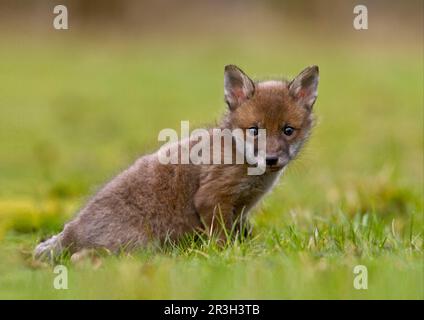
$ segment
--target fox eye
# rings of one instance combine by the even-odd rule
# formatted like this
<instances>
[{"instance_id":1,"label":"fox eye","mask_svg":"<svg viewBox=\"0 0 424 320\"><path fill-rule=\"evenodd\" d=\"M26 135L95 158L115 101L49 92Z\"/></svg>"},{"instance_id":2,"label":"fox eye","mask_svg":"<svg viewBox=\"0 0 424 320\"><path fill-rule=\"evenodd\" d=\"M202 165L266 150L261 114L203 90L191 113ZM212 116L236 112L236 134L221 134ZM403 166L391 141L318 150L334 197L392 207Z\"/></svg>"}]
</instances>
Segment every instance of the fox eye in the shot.
<instances>
[{"instance_id":1,"label":"fox eye","mask_svg":"<svg viewBox=\"0 0 424 320\"><path fill-rule=\"evenodd\" d=\"M250 134L254 136L257 136L258 134L258 127L251 127L248 129Z\"/></svg>"},{"instance_id":2,"label":"fox eye","mask_svg":"<svg viewBox=\"0 0 424 320\"><path fill-rule=\"evenodd\" d=\"M295 129L293 127L289 126L285 126L283 129L283 133L287 136L291 136L294 132Z\"/></svg>"}]
</instances>

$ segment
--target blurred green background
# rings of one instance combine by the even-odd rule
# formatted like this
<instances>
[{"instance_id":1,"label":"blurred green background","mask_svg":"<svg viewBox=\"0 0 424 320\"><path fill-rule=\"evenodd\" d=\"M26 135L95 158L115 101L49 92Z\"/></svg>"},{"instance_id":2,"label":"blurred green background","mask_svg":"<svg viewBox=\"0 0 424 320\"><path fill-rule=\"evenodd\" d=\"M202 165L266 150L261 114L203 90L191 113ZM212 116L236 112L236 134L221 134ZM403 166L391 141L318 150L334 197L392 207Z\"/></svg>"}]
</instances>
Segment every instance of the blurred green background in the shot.
<instances>
[{"instance_id":1,"label":"blurred green background","mask_svg":"<svg viewBox=\"0 0 424 320\"><path fill-rule=\"evenodd\" d=\"M69 30L55 30L52 25L55 1L0 1L0 298L404 298L423 299L423 1L361 1L368 9L369 29L360 31L353 29L353 1L143 1L74 1L60 1L69 9ZM225 64L236 64L256 79L292 77L306 66L316 63L320 68L319 96L315 108L318 122L311 140L299 160L290 167L277 189L267 197L253 219L258 235L255 239L220 250L210 246L192 244L159 252L145 252L129 257L106 257L98 270L90 264L77 268L65 261L71 270L70 290L60 291L52 289L52 267L32 261L31 252L39 238L56 233L95 190L141 155L158 147L157 134L163 128L179 128L180 120L189 120L193 128L217 121L225 109L223 101L223 69ZM369 290L359 291L352 288L353 266L360 263L369 266ZM105 290L105 279L116 290Z\"/></svg>"}]
</instances>

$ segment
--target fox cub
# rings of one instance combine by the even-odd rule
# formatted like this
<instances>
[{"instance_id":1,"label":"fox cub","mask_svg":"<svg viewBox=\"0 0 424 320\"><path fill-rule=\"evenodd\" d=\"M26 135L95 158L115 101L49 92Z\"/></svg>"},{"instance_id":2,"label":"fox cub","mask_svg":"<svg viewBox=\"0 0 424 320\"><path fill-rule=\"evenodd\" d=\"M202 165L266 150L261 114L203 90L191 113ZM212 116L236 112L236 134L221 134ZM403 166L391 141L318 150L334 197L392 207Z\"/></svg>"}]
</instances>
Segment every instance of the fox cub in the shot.
<instances>
[{"instance_id":1,"label":"fox cub","mask_svg":"<svg viewBox=\"0 0 424 320\"><path fill-rule=\"evenodd\" d=\"M249 175L246 170L248 163L210 164L189 162L188 164L163 164L158 157L158 152L141 157L131 166L108 183L83 207L75 218L64 226L63 231L38 245L34 253L36 257L53 257L59 255L65 249L72 253L85 249L105 248L113 252L136 249L153 242L176 241L185 234L196 231L213 232L217 234L219 239L223 239L227 230L233 227L238 219L244 219L261 197L273 187L289 162L294 159L309 136L313 122L312 108L316 99L319 75L318 66L308 67L291 81L273 81L254 82L240 69L233 65L227 65L224 72L224 88L225 98L228 108L219 126L210 129L241 129L248 135L255 137L262 128L266 131L266 144L264 158L265 168L263 174Z\"/></svg>"}]
</instances>

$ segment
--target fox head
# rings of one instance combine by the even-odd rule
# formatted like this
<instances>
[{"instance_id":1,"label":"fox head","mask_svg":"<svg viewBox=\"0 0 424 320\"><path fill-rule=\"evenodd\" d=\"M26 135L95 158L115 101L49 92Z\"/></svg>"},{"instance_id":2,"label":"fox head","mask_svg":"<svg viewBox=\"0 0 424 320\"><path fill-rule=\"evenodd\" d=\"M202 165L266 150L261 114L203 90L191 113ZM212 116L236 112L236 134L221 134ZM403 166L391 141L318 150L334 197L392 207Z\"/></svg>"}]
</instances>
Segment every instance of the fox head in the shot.
<instances>
[{"instance_id":1,"label":"fox head","mask_svg":"<svg viewBox=\"0 0 424 320\"><path fill-rule=\"evenodd\" d=\"M259 129L265 129L266 135L266 165L268 171L276 171L285 167L298 153L310 134L313 122L312 109L316 99L319 76L319 70L317 66L310 66L305 69L291 81L272 81L254 82L240 69L233 65L226 65L224 75L224 86L225 100L228 106L229 110L224 120L224 127L231 129L241 129L251 135L257 137Z\"/></svg>"}]
</instances>

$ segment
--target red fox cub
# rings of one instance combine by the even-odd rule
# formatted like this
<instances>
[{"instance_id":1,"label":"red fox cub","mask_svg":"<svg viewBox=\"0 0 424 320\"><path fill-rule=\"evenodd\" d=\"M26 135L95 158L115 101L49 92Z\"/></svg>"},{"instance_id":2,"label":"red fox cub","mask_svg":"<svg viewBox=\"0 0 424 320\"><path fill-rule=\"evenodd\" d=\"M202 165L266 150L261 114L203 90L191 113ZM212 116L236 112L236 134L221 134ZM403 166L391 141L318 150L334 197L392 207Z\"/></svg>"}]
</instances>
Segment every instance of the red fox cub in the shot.
<instances>
[{"instance_id":1,"label":"red fox cub","mask_svg":"<svg viewBox=\"0 0 424 320\"><path fill-rule=\"evenodd\" d=\"M228 132L242 131L242 136L230 133L229 147L224 133L224 147L220 140L212 161L194 161L191 155L188 163L164 163L160 158L161 151L141 157L131 166L108 183L83 207L75 218L64 226L63 231L38 245L35 250L35 257L55 257L65 249L72 253L85 249L105 248L113 252L140 248L154 242L177 241L185 234L197 231L214 232L221 240L238 219L244 219L265 193L273 187L290 161L294 159L309 136L313 122L312 108L316 99L319 75L318 66L308 67L291 81L274 81L254 82L244 72L234 65L226 65L224 73L224 93L228 109L218 127L206 130L214 139L219 129ZM166 155L177 152L177 161L183 158L183 144L194 149L197 140L190 136L185 143L179 139L177 151L171 151L174 144L170 143L165 151ZM252 165L247 156L247 150L253 150L253 156L262 154L257 163L263 163L263 170L250 175L248 170ZM221 162L221 153L230 148L230 155L238 157L241 151L246 151L240 161ZM203 158L208 153L211 139L206 138L200 147ZM239 147L232 142L241 138L252 141ZM262 135L266 138L261 150L259 141Z\"/></svg>"}]
</instances>

